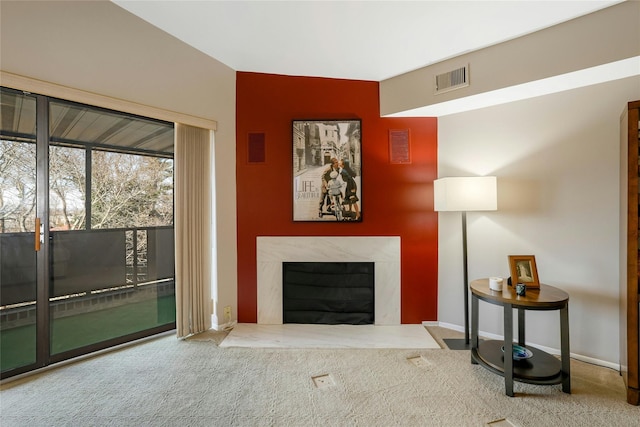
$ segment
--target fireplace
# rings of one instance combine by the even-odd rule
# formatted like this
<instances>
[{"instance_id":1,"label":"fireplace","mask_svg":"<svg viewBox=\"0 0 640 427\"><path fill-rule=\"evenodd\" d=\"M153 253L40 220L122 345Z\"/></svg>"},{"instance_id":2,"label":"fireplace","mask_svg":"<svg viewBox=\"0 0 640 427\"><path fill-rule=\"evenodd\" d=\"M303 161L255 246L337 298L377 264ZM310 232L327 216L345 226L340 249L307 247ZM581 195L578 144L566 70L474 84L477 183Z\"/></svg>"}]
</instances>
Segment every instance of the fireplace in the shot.
<instances>
[{"instance_id":1,"label":"fireplace","mask_svg":"<svg viewBox=\"0 0 640 427\"><path fill-rule=\"evenodd\" d=\"M283 324L283 262L372 262L374 266L374 309L376 325L399 325L401 320L400 289L400 237L396 236L385 237L373 236L342 237L330 236L311 237L269 236L258 236L256 242L257 248L257 288L258 324Z\"/></svg>"},{"instance_id":2,"label":"fireplace","mask_svg":"<svg viewBox=\"0 0 640 427\"><path fill-rule=\"evenodd\" d=\"M373 324L375 316L374 309L374 263L368 262L283 262L283 323L320 324L345 324L358 325Z\"/></svg>"}]
</instances>

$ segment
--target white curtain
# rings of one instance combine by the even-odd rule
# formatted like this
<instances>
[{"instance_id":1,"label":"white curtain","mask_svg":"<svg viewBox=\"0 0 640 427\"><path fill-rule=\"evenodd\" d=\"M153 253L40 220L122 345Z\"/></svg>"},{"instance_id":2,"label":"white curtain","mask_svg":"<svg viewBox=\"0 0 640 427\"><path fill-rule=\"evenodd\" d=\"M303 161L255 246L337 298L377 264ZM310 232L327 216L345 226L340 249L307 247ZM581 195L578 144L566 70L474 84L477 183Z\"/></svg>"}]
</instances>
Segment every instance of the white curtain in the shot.
<instances>
[{"instance_id":1,"label":"white curtain","mask_svg":"<svg viewBox=\"0 0 640 427\"><path fill-rule=\"evenodd\" d=\"M212 131L182 124L175 124L175 151L174 155L175 175L175 218L174 222L175 236L176 304L176 315L177 337L183 337L205 331L210 327L211 275L211 210L212 190L211 179Z\"/></svg>"}]
</instances>

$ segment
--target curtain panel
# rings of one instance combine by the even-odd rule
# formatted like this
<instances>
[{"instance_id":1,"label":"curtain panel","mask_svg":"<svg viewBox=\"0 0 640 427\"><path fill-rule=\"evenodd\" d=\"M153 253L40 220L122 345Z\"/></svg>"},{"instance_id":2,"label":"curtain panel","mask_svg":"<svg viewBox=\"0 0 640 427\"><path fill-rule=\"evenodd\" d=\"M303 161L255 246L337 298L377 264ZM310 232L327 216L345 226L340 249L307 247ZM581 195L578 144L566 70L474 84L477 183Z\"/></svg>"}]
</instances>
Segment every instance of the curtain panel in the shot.
<instances>
[{"instance_id":1,"label":"curtain panel","mask_svg":"<svg viewBox=\"0 0 640 427\"><path fill-rule=\"evenodd\" d=\"M211 293L211 248L212 238L211 215L212 187L211 173L212 139L211 130L175 123L175 151L174 155L175 165L175 217L174 222L175 236L176 324L178 337L184 337L205 331L211 327L210 307Z\"/></svg>"}]
</instances>

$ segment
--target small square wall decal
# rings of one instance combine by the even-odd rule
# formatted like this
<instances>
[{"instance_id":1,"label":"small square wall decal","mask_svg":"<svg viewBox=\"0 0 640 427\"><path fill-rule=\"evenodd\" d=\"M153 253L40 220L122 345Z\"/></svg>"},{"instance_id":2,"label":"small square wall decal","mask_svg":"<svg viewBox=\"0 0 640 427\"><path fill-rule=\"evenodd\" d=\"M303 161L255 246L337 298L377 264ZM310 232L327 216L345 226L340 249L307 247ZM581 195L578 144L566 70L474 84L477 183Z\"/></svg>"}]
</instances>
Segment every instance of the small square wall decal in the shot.
<instances>
[{"instance_id":1,"label":"small square wall decal","mask_svg":"<svg viewBox=\"0 0 640 427\"><path fill-rule=\"evenodd\" d=\"M266 158L265 133L248 133L248 145L247 149L248 155L248 163L264 163Z\"/></svg>"},{"instance_id":2,"label":"small square wall decal","mask_svg":"<svg viewBox=\"0 0 640 427\"><path fill-rule=\"evenodd\" d=\"M408 129L401 129L397 130L389 130L389 156L391 164L407 164L411 163L410 136Z\"/></svg>"}]
</instances>

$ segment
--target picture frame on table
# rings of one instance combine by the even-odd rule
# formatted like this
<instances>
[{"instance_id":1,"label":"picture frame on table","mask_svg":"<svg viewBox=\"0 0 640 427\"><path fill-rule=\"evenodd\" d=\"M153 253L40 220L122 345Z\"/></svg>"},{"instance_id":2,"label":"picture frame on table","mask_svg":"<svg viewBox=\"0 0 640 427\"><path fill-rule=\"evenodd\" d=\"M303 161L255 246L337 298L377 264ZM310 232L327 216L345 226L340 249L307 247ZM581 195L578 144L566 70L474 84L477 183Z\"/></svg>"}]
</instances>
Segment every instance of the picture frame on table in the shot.
<instances>
[{"instance_id":1,"label":"picture frame on table","mask_svg":"<svg viewBox=\"0 0 640 427\"><path fill-rule=\"evenodd\" d=\"M511 278L511 282L513 286L519 283L525 284L527 289L540 289L540 284L537 269L535 257L534 255L509 255L509 262Z\"/></svg>"},{"instance_id":2,"label":"picture frame on table","mask_svg":"<svg viewBox=\"0 0 640 427\"><path fill-rule=\"evenodd\" d=\"M360 119L304 120L293 119L292 124L292 175L293 221L336 222L346 222L350 223L362 221L362 132Z\"/></svg>"}]
</instances>

